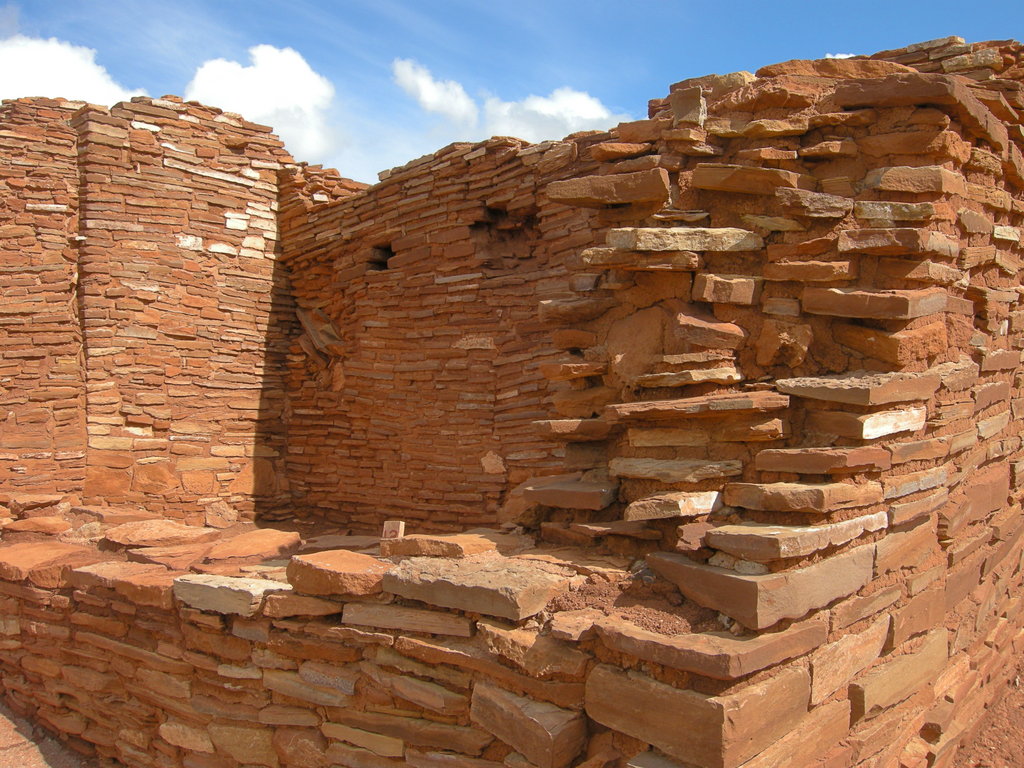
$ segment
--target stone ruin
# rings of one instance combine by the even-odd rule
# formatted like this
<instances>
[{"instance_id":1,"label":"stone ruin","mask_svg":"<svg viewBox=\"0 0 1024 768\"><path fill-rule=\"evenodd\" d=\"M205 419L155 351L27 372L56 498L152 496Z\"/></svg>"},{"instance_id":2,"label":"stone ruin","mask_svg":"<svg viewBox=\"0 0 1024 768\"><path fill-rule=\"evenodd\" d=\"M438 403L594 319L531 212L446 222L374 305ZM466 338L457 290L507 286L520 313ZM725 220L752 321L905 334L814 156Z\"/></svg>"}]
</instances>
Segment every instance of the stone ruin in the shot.
<instances>
[{"instance_id":1,"label":"stone ruin","mask_svg":"<svg viewBox=\"0 0 1024 768\"><path fill-rule=\"evenodd\" d=\"M0 495L0 673L7 702L82 751L126 766L348 768L804 768L948 767L1024 653L1022 448L1024 47L1010 40L972 44L953 37L855 59L800 61L684 81L650 104L650 118L535 146L509 137L447 147L363 185L292 160L270 129L195 103L140 97L110 108L34 97L0 107Z\"/></svg>"}]
</instances>

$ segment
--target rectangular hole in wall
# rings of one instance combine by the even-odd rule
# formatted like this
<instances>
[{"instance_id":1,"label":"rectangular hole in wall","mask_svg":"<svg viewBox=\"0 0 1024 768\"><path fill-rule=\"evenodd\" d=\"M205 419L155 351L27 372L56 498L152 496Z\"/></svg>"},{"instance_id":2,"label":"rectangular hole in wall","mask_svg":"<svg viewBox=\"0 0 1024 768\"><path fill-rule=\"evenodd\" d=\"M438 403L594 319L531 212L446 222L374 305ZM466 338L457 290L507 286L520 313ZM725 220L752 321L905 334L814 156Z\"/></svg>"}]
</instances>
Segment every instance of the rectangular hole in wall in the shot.
<instances>
[{"instance_id":1,"label":"rectangular hole in wall","mask_svg":"<svg viewBox=\"0 0 1024 768\"><path fill-rule=\"evenodd\" d=\"M382 245L371 248L370 255L367 266L369 271L383 271L388 269L390 259L396 254L390 245Z\"/></svg>"}]
</instances>

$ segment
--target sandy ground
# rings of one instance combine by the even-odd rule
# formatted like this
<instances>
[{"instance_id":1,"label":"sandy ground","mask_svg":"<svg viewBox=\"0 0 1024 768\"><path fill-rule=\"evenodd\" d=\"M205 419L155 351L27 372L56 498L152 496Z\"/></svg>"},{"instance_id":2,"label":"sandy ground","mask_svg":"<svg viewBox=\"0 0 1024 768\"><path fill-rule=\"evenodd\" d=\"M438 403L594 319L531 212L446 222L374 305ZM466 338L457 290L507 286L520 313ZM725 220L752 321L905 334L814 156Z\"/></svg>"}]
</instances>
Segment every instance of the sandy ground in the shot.
<instances>
[{"instance_id":1,"label":"sandy ground","mask_svg":"<svg viewBox=\"0 0 1024 768\"><path fill-rule=\"evenodd\" d=\"M35 729L26 721L14 715L8 707L0 701L0 768L96 768L96 763L68 749L57 740L40 729Z\"/></svg>"},{"instance_id":2,"label":"sandy ground","mask_svg":"<svg viewBox=\"0 0 1024 768\"><path fill-rule=\"evenodd\" d=\"M953 768L1019 768L1024 765L1024 665L1021 665L1002 697L990 708L976 737L961 747Z\"/></svg>"}]
</instances>

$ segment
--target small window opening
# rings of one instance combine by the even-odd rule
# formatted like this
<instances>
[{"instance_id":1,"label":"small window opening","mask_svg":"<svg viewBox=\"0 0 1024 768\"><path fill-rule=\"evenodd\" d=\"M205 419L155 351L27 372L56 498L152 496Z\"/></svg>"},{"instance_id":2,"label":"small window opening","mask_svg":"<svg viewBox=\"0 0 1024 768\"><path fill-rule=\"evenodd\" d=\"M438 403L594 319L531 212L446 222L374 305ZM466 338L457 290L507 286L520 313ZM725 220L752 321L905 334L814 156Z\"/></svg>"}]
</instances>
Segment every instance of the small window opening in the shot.
<instances>
[{"instance_id":1,"label":"small window opening","mask_svg":"<svg viewBox=\"0 0 1024 768\"><path fill-rule=\"evenodd\" d=\"M368 261L368 271L383 271L388 269L390 259L396 255L393 249L390 245L383 245L371 248L370 257Z\"/></svg>"}]
</instances>

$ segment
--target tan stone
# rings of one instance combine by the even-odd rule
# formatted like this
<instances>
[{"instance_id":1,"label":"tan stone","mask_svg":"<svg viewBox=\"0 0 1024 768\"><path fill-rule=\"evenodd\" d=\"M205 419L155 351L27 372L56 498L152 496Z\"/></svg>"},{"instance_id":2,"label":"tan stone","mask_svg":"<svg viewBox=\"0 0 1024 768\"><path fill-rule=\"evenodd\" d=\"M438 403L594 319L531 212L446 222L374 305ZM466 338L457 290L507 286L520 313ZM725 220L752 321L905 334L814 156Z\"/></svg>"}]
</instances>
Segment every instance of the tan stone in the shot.
<instances>
[{"instance_id":1,"label":"tan stone","mask_svg":"<svg viewBox=\"0 0 1024 768\"><path fill-rule=\"evenodd\" d=\"M779 188L796 188L813 189L816 181L811 177L785 170L728 164L699 163L694 170L691 181L694 188L753 195L771 195Z\"/></svg>"},{"instance_id":2,"label":"tan stone","mask_svg":"<svg viewBox=\"0 0 1024 768\"><path fill-rule=\"evenodd\" d=\"M684 762L711 768L737 768L794 728L806 712L809 695L809 675L805 669L791 667L764 682L748 686L735 693L714 697L669 686L636 672L624 672L607 665L597 665L588 677L586 693L586 713L596 722L650 744Z\"/></svg>"},{"instance_id":3,"label":"tan stone","mask_svg":"<svg viewBox=\"0 0 1024 768\"><path fill-rule=\"evenodd\" d=\"M606 237L607 244L613 248L637 251L744 251L758 250L763 247L763 239L751 231L733 228L673 227L671 228L627 228L610 230Z\"/></svg>"},{"instance_id":4,"label":"tan stone","mask_svg":"<svg viewBox=\"0 0 1024 768\"><path fill-rule=\"evenodd\" d=\"M477 622L477 630L491 652L508 661L531 676L543 678L558 675L573 679L580 679L589 661L590 656L549 636L541 635L536 631L505 626L496 621L484 619Z\"/></svg>"},{"instance_id":5,"label":"tan stone","mask_svg":"<svg viewBox=\"0 0 1024 768\"><path fill-rule=\"evenodd\" d=\"M14 544L0 549L0 579L7 581L27 581L37 587L49 589L67 586L74 568L99 562L106 559L103 554L90 547L84 547L47 541L43 542Z\"/></svg>"},{"instance_id":6,"label":"tan stone","mask_svg":"<svg viewBox=\"0 0 1024 768\"><path fill-rule=\"evenodd\" d=\"M296 551L301 545L301 536L293 531L281 531L273 529L258 529L216 542L206 553L204 562L256 563L286 557Z\"/></svg>"},{"instance_id":7,"label":"tan stone","mask_svg":"<svg viewBox=\"0 0 1024 768\"><path fill-rule=\"evenodd\" d=\"M780 391L801 397L820 400L861 405L875 405L918 400L928 400L938 388L941 382L939 375L934 373L902 373L874 374L861 371L854 371L850 373L830 376L780 379L774 383Z\"/></svg>"},{"instance_id":8,"label":"tan stone","mask_svg":"<svg viewBox=\"0 0 1024 768\"><path fill-rule=\"evenodd\" d=\"M704 538L707 546L746 560L765 562L793 557L805 556L824 549L848 543L864 533L881 530L887 527L889 520L887 511L883 510L875 513L836 523L830 523L818 526L782 526L763 524L726 525L717 527L708 532Z\"/></svg>"},{"instance_id":9,"label":"tan stone","mask_svg":"<svg viewBox=\"0 0 1024 768\"><path fill-rule=\"evenodd\" d=\"M175 597L185 604L198 610L249 617L255 615L261 608L265 597L270 593L291 590L288 584L271 580L199 574L188 574L175 579L173 588Z\"/></svg>"},{"instance_id":10,"label":"tan stone","mask_svg":"<svg viewBox=\"0 0 1024 768\"><path fill-rule=\"evenodd\" d=\"M185 525L169 520L146 520L122 524L106 531L105 536L106 540L122 547L159 547L201 543L217 539L221 534L216 530Z\"/></svg>"},{"instance_id":11,"label":"tan stone","mask_svg":"<svg viewBox=\"0 0 1024 768\"><path fill-rule=\"evenodd\" d=\"M586 722L582 714L560 708L545 702L538 702L516 695L484 681L474 684L470 716L472 721L518 751L539 768L566 768L582 750L586 739Z\"/></svg>"},{"instance_id":12,"label":"tan stone","mask_svg":"<svg viewBox=\"0 0 1024 768\"><path fill-rule=\"evenodd\" d=\"M899 656L876 667L850 685L850 699L853 706L852 714L854 721L875 715L909 697L936 677L946 663L948 656L948 646L947 629L932 630L925 638L923 644L917 651Z\"/></svg>"},{"instance_id":13,"label":"tan stone","mask_svg":"<svg viewBox=\"0 0 1024 768\"><path fill-rule=\"evenodd\" d=\"M889 616L885 615L875 621L863 632L848 635L833 643L821 647L810 656L811 682L811 704L816 705L844 686L863 670L872 664L881 655L889 630Z\"/></svg>"},{"instance_id":14,"label":"tan stone","mask_svg":"<svg viewBox=\"0 0 1024 768\"><path fill-rule=\"evenodd\" d=\"M386 629L463 637L471 637L473 622L468 618L452 614L396 605L351 602L344 605L343 623Z\"/></svg>"},{"instance_id":15,"label":"tan stone","mask_svg":"<svg viewBox=\"0 0 1024 768\"><path fill-rule=\"evenodd\" d=\"M277 753L273 746L271 729L214 722L206 726L213 744L239 763L275 767L279 765Z\"/></svg>"},{"instance_id":16,"label":"tan stone","mask_svg":"<svg viewBox=\"0 0 1024 768\"><path fill-rule=\"evenodd\" d=\"M345 550L330 550L309 554L294 555L287 566L288 580L297 592L312 595L368 595L380 592L384 574L389 565L371 556Z\"/></svg>"},{"instance_id":17,"label":"tan stone","mask_svg":"<svg viewBox=\"0 0 1024 768\"><path fill-rule=\"evenodd\" d=\"M552 182L546 188L547 197L554 202L585 207L596 207L667 200L670 188L668 174L665 170L659 169L622 174L591 176Z\"/></svg>"},{"instance_id":18,"label":"tan stone","mask_svg":"<svg viewBox=\"0 0 1024 768\"><path fill-rule=\"evenodd\" d=\"M747 575L709 565L699 564L682 555L658 552L647 555L647 562L656 572L676 585L684 595L701 605L718 610L752 629L765 629L786 618L801 618L810 611L826 606L834 600L854 593L871 580L875 546L867 544L802 568L761 575Z\"/></svg>"},{"instance_id":19,"label":"tan stone","mask_svg":"<svg viewBox=\"0 0 1024 768\"><path fill-rule=\"evenodd\" d=\"M826 514L837 509L865 506L882 501L883 497L882 487L879 483L871 482L857 484L835 482L831 483L727 483L724 492L724 500L727 505L765 511L796 512L815 514Z\"/></svg>"}]
</instances>

